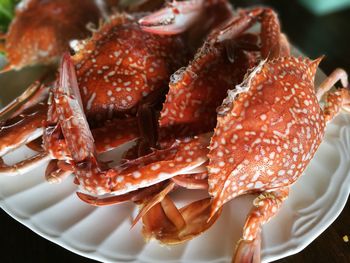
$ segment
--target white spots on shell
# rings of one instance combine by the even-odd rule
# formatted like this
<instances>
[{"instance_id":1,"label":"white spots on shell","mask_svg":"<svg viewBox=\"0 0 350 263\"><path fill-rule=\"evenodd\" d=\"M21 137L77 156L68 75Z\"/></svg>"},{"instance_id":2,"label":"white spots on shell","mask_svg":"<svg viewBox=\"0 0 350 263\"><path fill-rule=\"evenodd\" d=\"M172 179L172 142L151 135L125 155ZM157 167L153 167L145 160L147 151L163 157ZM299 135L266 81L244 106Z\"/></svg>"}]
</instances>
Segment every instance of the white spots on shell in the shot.
<instances>
[{"instance_id":1,"label":"white spots on shell","mask_svg":"<svg viewBox=\"0 0 350 263\"><path fill-rule=\"evenodd\" d=\"M236 127L237 130L239 130L243 129L243 126L241 124L237 124Z\"/></svg>"},{"instance_id":2,"label":"white spots on shell","mask_svg":"<svg viewBox=\"0 0 350 263\"><path fill-rule=\"evenodd\" d=\"M179 156L174 159L178 162L182 162L183 161L183 157L181 156Z\"/></svg>"},{"instance_id":3,"label":"white spots on shell","mask_svg":"<svg viewBox=\"0 0 350 263\"><path fill-rule=\"evenodd\" d=\"M292 150L292 152L296 154L299 153L299 149L297 147L293 147Z\"/></svg>"},{"instance_id":4,"label":"white spots on shell","mask_svg":"<svg viewBox=\"0 0 350 263\"><path fill-rule=\"evenodd\" d=\"M109 77L111 77L115 75L117 73L115 71L111 71L106 75Z\"/></svg>"},{"instance_id":5,"label":"white spots on shell","mask_svg":"<svg viewBox=\"0 0 350 263\"><path fill-rule=\"evenodd\" d=\"M132 173L133 178L137 179L141 177L141 173L138 171L136 171Z\"/></svg>"},{"instance_id":6,"label":"white spots on shell","mask_svg":"<svg viewBox=\"0 0 350 263\"><path fill-rule=\"evenodd\" d=\"M261 116L260 114L260 118L263 122L264 121L267 119L267 115L266 114L262 114Z\"/></svg>"},{"instance_id":7,"label":"white spots on shell","mask_svg":"<svg viewBox=\"0 0 350 263\"><path fill-rule=\"evenodd\" d=\"M116 51L112 54L117 58L121 55L122 51L121 50L120 51Z\"/></svg>"},{"instance_id":8,"label":"white spots on shell","mask_svg":"<svg viewBox=\"0 0 350 263\"><path fill-rule=\"evenodd\" d=\"M224 167L225 166L225 162L224 161L220 161L218 165L220 166L218 167Z\"/></svg>"},{"instance_id":9,"label":"white spots on shell","mask_svg":"<svg viewBox=\"0 0 350 263\"><path fill-rule=\"evenodd\" d=\"M285 175L286 171L285 173L285 170L279 170L278 172L278 176L282 176Z\"/></svg>"},{"instance_id":10,"label":"white spots on shell","mask_svg":"<svg viewBox=\"0 0 350 263\"><path fill-rule=\"evenodd\" d=\"M210 173L214 174L218 174L221 170L218 168L216 168L210 167L209 170Z\"/></svg>"},{"instance_id":11,"label":"white spots on shell","mask_svg":"<svg viewBox=\"0 0 350 263\"><path fill-rule=\"evenodd\" d=\"M255 189L261 189L264 185L261 181L257 181L254 186Z\"/></svg>"},{"instance_id":12,"label":"white spots on shell","mask_svg":"<svg viewBox=\"0 0 350 263\"><path fill-rule=\"evenodd\" d=\"M160 170L161 165L159 164L155 164L151 166L151 170L154 171L158 170L159 168Z\"/></svg>"}]
</instances>

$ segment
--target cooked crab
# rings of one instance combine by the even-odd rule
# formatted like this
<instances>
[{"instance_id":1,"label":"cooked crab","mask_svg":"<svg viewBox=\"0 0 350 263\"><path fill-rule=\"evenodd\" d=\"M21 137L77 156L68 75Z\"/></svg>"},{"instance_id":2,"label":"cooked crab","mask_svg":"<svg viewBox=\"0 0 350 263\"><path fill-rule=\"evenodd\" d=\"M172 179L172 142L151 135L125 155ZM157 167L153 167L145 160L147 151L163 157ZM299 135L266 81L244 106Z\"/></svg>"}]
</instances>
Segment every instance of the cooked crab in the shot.
<instances>
[{"instance_id":1,"label":"cooked crab","mask_svg":"<svg viewBox=\"0 0 350 263\"><path fill-rule=\"evenodd\" d=\"M114 16L95 33L91 39L79 43L76 47L76 53L73 57L80 89L82 106L92 128L101 128L105 125L112 127L110 123L104 123L108 120L122 128L124 121L112 121L115 117L128 118L128 127L135 126L128 131L120 129L117 137L124 139L123 142L137 138L138 134L134 132L137 128L135 115L140 105L149 104L149 97L155 97L155 101L162 97L162 89L167 86L167 80L172 72L187 61L188 53L185 48L183 36L162 36L144 32L136 22L135 16L123 14ZM44 160L53 158L61 160L65 159L70 160L71 153L65 150L59 125L54 101L51 96L48 109L44 106L34 111L30 109L21 116L16 125L11 120L11 125L2 127L1 140L1 154L3 155L39 136L43 133L42 127L46 126L44 137L44 143L47 154L40 154ZM44 101L48 92L48 88L39 85L30 88L20 98L3 110L2 115L7 114L20 103L26 105L9 116L14 117L24 110ZM4 166L2 172L21 171L21 167L35 165L35 159L10 167ZM111 146L116 145L122 141L111 139L111 144L106 141L106 145ZM8 136L15 140L9 143ZM198 7L194 12L202 12ZM160 90L160 95L152 96ZM193 21L188 24L189 29L192 25ZM214 19L213 24L219 23ZM103 136L114 137L107 134Z\"/></svg>"},{"instance_id":2,"label":"cooked crab","mask_svg":"<svg viewBox=\"0 0 350 263\"><path fill-rule=\"evenodd\" d=\"M100 10L93 0L78 0L74 1L64 0L30 0L20 2L17 7L15 17L10 26L5 38L4 50L7 56L8 64L2 71L15 69L17 70L25 66L40 63L51 63L59 59L62 53L69 50L69 41L77 39L84 39L91 34L86 25L90 23L97 25L101 14Z\"/></svg>"},{"instance_id":3,"label":"cooked crab","mask_svg":"<svg viewBox=\"0 0 350 263\"><path fill-rule=\"evenodd\" d=\"M200 220L207 229L207 223L212 224L223 205L232 199L245 194L260 193L254 202L254 207L247 219L243 232L243 237L238 246L234 257L233 262L260 262L260 247L262 226L278 212L283 202L288 196L290 186L300 177L315 153L322 140L326 125L342 109L350 111L350 96L347 75L343 70L339 69L329 76L315 93L314 78L320 59L313 61L306 58L282 57L268 61L264 61L253 71L249 74L244 82L228 95L218 113L218 123L213 136L201 137L201 142L210 147L208 152L201 157L194 147L183 151L184 156L191 151L196 158L207 158L209 165L204 164L208 169L209 192L212 197L211 208L204 225L202 218L206 216L201 213ZM174 228L174 224L162 204L158 203L153 208L149 209L150 215L144 215L144 230L148 239L152 237L166 244L175 244L179 242L186 228ZM169 171L166 163L156 162L158 173L165 173ZM340 78L344 87L330 92L331 88ZM187 223L188 211L178 210L176 216L183 214L183 218ZM317 101L327 94L323 110ZM176 156L182 156L179 151Z\"/></svg>"}]
</instances>

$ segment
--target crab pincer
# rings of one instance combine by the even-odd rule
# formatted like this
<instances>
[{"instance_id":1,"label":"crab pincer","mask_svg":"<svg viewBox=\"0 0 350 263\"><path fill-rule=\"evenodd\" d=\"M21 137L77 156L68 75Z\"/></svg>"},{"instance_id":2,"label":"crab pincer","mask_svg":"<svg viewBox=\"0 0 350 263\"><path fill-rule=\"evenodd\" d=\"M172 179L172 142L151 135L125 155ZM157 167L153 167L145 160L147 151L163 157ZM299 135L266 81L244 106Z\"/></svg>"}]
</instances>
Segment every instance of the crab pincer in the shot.
<instances>
[{"instance_id":1,"label":"crab pincer","mask_svg":"<svg viewBox=\"0 0 350 263\"><path fill-rule=\"evenodd\" d=\"M140 19L139 23L144 30L155 34L172 35L183 33L191 28L196 29L196 24L200 23L202 33L207 29L214 28L227 19L232 15L232 10L227 0L190 0L188 1L174 1L168 2L166 6L158 11L151 14ZM208 20L207 17L210 17L212 21Z\"/></svg>"}]
</instances>

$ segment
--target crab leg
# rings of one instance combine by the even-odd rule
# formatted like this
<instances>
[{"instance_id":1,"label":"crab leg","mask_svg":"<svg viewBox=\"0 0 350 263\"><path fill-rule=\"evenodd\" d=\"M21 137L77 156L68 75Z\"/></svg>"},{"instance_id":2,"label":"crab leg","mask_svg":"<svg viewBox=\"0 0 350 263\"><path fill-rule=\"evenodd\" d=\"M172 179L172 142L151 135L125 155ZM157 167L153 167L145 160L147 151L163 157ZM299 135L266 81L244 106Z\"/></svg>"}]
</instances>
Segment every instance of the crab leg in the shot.
<instances>
[{"instance_id":1,"label":"crab leg","mask_svg":"<svg viewBox=\"0 0 350 263\"><path fill-rule=\"evenodd\" d=\"M51 160L48 165L45 172L45 176L46 180L50 183L60 183L70 175L72 174L73 169L70 167L69 166L64 169L61 168L59 164L60 161L56 160Z\"/></svg>"},{"instance_id":2,"label":"crab leg","mask_svg":"<svg viewBox=\"0 0 350 263\"><path fill-rule=\"evenodd\" d=\"M240 12L240 15L232 18L221 30L218 37L215 36L215 40L220 42L224 41L228 39L234 39L236 38L253 26L256 22L261 21L261 49L262 57L265 58L269 57L270 59L289 54L289 45L286 39L285 35L281 35L280 25L276 13L272 9L266 8L255 8L255 9Z\"/></svg>"},{"instance_id":3,"label":"crab leg","mask_svg":"<svg viewBox=\"0 0 350 263\"><path fill-rule=\"evenodd\" d=\"M328 122L332 120L340 111L342 108L349 112L350 112L350 96L349 89L342 88L334 92L327 95L326 104L326 105L323 111L324 113L325 121Z\"/></svg>"},{"instance_id":4,"label":"crab leg","mask_svg":"<svg viewBox=\"0 0 350 263\"><path fill-rule=\"evenodd\" d=\"M176 142L172 147L164 150L158 150L146 156L131 162L130 167L127 162L121 166L108 170L107 175L110 179L107 190L112 192L116 195L146 187L182 174L188 174L191 170L195 169L204 164L207 160L206 154L207 154L208 139L207 135L203 135L190 140L184 140ZM92 176L102 176L98 174ZM189 150L193 148L193 152Z\"/></svg>"},{"instance_id":5,"label":"crab leg","mask_svg":"<svg viewBox=\"0 0 350 263\"><path fill-rule=\"evenodd\" d=\"M38 81L31 85L19 96L2 109L1 108L0 115L0 120L10 119L15 117L21 113L25 110L43 101L48 95L48 88L44 86Z\"/></svg>"},{"instance_id":6,"label":"crab leg","mask_svg":"<svg viewBox=\"0 0 350 263\"><path fill-rule=\"evenodd\" d=\"M159 193L167 184L162 182L163 183L156 184L146 188L141 189L128 193L124 195L114 196L103 197L99 196L92 196L84 193L78 192L77 191L77 196L83 201L91 205L96 206L107 206L129 201L135 202L139 202L142 200L147 199Z\"/></svg>"},{"instance_id":7,"label":"crab leg","mask_svg":"<svg viewBox=\"0 0 350 263\"><path fill-rule=\"evenodd\" d=\"M318 100L320 101L325 94L326 93L340 80L343 87L346 88L349 86L348 77L347 73L343 69L337 68L339 69L334 70L321 84L318 89L316 95Z\"/></svg>"},{"instance_id":8,"label":"crab leg","mask_svg":"<svg viewBox=\"0 0 350 263\"><path fill-rule=\"evenodd\" d=\"M321 84L318 89L316 95L319 101L326 95L327 95L326 99L326 103L325 107L323 111L324 113L325 121L328 122L332 120L342 108L350 112L350 98L349 89L348 74L342 69L338 68L331 73ZM341 84L344 87L333 92L329 92L332 88L340 79Z\"/></svg>"},{"instance_id":9,"label":"crab leg","mask_svg":"<svg viewBox=\"0 0 350 263\"><path fill-rule=\"evenodd\" d=\"M162 202L157 204L149 210L143 218L143 234L146 240L150 240L153 237L162 243L175 245L191 239L205 231L216 221L220 214L221 210L213 217L209 219L211 199L209 198L203 199L192 203L178 210L169 197L165 197Z\"/></svg>"},{"instance_id":10,"label":"crab leg","mask_svg":"<svg viewBox=\"0 0 350 263\"><path fill-rule=\"evenodd\" d=\"M171 180L180 186L189 189L204 189L204 190L208 189L208 180L206 179L198 179L189 177L185 177L185 176L180 175L172 178L171 179ZM207 174L205 171L203 174Z\"/></svg>"},{"instance_id":11,"label":"crab leg","mask_svg":"<svg viewBox=\"0 0 350 263\"><path fill-rule=\"evenodd\" d=\"M172 178L171 179L172 182L167 185L163 190L148 200L144 201L143 207L141 209L138 214L133 221L132 226L134 226L140 219L146 215L149 210L153 208L156 204L162 203L162 206L170 207L172 212L176 214L176 217L169 217L170 220L174 220L174 224L180 229L186 224L183 219L180 215L176 208L167 196L175 187L177 185L189 189L208 189L208 183L207 179L203 179L185 178L180 175ZM200 173L200 177L202 177Z\"/></svg>"},{"instance_id":12,"label":"crab leg","mask_svg":"<svg viewBox=\"0 0 350 263\"><path fill-rule=\"evenodd\" d=\"M24 174L38 166L46 162L52 158L47 154L48 153L42 152L26 160L10 166L6 165L0 157L0 174L4 174L12 176L20 175Z\"/></svg>"},{"instance_id":13,"label":"crab leg","mask_svg":"<svg viewBox=\"0 0 350 263\"><path fill-rule=\"evenodd\" d=\"M281 33L280 24L276 13L271 9L264 9L261 21L261 37L262 45L261 49L262 57L265 58L269 57L271 59L281 56ZM288 44L288 41L283 42Z\"/></svg>"},{"instance_id":14,"label":"crab leg","mask_svg":"<svg viewBox=\"0 0 350 263\"><path fill-rule=\"evenodd\" d=\"M254 207L248 216L244 227L243 234L243 238L239 242L238 246L237 246L235 255L232 262L239 263L245 262L260 263L260 257L261 235L262 226L269 221L272 217L276 215L284 201L288 196L289 192L289 188L282 188L284 189L277 190L273 192L267 192L263 193L258 197L254 201Z\"/></svg>"},{"instance_id":15,"label":"crab leg","mask_svg":"<svg viewBox=\"0 0 350 263\"><path fill-rule=\"evenodd\" d=\"M33 112L24 115L17 123L7 126L0 127L0 156L3 156L9 152L37 138L41 136L43 132L43 122L45 121L46 113L46 106L38 108Z\"/></svg>"},{"instance_id":16,"label":"crab leg","mask_svg":"<svg viewBox=\"0 0 350 263\"><path fill-rule=\"evenodd\" d=\"M148 200L143 202L144 203L143 206L136 217L134 219L132 225L133 226L144 216L146 215L149 210L157 204L163 201L164 198L174 189L175 185L175 183L173 182L169 182L164 189L157 194L152 197Z\"/></svg>"}]
</instances>

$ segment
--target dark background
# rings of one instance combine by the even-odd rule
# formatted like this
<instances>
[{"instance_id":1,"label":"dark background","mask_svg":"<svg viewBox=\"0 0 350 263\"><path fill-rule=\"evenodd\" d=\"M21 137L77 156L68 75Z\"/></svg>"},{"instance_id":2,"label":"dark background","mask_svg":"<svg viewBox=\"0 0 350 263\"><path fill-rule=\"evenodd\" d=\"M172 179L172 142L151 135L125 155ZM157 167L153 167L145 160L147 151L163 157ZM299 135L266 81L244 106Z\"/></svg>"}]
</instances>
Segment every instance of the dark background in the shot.
<instances>
[{"instance_id":1,"label":"dark background","mask_svg":"<svg viewBox=\"0 0 350 263\"><path fill-rule=\"evenodd\" d=\"M282 24L283 31L288 35L290 41L307 55L313 59L321 55L326 55L326 59L321 63L321 68L328 74L337 67L342 67L350 73L350 51L349 47L350 37L350 9L334 13L320 17L314 16L295 1L291 0L287 1L278 0L270 1L258 1L240 0L235 2L237 6L247 6L261 4L272 6L279 13ZM40 237L7 215L4 211L0 210L0 240L1 262L29 262L33 261L38 262L95 262L72 253ZM294 255L282 260L276 261L280 263L311 262L333 262L337 263L350 262L350 243L345 243L342 238L346 234L350 235L350 202L348 202L344 210L340 216L326 231L304 250L298 254Z\"/></svg>"}]
</instances>

